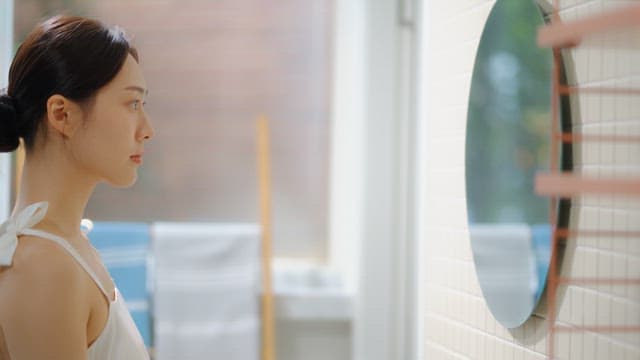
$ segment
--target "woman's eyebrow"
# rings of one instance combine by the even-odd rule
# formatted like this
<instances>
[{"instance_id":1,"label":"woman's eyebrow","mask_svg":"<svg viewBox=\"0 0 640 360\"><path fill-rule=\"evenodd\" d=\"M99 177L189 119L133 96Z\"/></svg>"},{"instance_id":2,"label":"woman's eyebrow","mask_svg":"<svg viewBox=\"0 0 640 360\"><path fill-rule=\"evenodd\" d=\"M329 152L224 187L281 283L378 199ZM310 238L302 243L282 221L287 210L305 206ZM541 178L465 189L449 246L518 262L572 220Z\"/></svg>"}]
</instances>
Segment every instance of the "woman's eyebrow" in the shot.
<instances>
[{"instance_id":1,"label":"woman's eyebrow","mask_svg":"<svg viewBox=\"0 0 640 360\"><path fill-rule=\"evenodd\" d=\"M136 86L129 86L124 89L126 90L135 91L139 92L144 95L148 95L148 89L142 88L144 87Z\"/></svg>"}]
</instances>

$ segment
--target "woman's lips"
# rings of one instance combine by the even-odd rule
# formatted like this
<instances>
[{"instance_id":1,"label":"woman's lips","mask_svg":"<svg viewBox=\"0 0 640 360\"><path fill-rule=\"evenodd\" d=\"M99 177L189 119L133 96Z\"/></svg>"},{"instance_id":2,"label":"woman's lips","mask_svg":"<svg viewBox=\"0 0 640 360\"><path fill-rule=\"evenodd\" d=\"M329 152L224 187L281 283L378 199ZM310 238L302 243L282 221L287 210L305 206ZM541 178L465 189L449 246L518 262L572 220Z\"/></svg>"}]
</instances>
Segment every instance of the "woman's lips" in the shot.
<instances>
[{"instance_id":1,"label":"woman's lips","mask_svg":"<svg viewBox=\"0 0 640 360\"><path fill-rule=\"evenodd\" d=\"M140 155L133 155L135 156L131 156L130 159L138 164L142 164L142 156Z\"/></svg>"}]
</instances>

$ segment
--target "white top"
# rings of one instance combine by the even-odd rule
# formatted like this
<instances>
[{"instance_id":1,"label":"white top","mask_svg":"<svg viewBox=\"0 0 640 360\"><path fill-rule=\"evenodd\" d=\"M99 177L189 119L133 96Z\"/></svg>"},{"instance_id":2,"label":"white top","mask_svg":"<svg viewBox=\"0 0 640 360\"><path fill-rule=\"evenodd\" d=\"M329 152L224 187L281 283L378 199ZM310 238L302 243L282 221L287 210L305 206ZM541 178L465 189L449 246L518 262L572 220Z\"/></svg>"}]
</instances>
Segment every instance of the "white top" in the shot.
<instances>
[{"instance_id":1,"label":"white top","mask_svg":"<svg viewBox=\"0 0 640 360\"><path fill-rule=\"evenodd\" d=\"M28 206L15 216L12 217L0 226L0 266L10 266L17 246L18 236L23 234L35 236L50 240L62 246L92 278L109 301L109 312L106 324L99 336L88 348L88 360L113 360L117 359L138 360L148 360L149 356L141 336L133 320L119 291L115 288L115 299L112 301L96 275L76 250L64 238L42 231L30 228L42 220L48 208L48 202L39 202Z\"/></svg>"}]
</instances>

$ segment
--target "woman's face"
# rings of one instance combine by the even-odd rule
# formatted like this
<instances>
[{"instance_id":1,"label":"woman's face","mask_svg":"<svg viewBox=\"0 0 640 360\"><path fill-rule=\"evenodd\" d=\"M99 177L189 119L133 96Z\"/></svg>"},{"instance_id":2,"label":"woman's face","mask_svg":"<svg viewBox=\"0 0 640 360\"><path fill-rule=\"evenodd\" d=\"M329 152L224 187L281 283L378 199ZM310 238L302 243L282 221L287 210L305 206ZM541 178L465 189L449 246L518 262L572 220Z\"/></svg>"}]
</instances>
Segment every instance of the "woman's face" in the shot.
<instances>
[{"instance_id":1,"label":"woman's face","mask_svg":"<svg viewBox=\"0 0 640 360\"><path fill-rule=\"evenodd\" d=\"M79 127L77 134L72 141L72 154L81 167L97 178L117 187L127 187L133 185L137 178L137 168L142 164L143 141L152 137L154 132L143 106L147 90L145 81L139 65L130 54L116 77L106 85L98 91L93 105L87 116L83 125ZM134 155L140 155L137 159Z\"/></svg>"}]
</instances>

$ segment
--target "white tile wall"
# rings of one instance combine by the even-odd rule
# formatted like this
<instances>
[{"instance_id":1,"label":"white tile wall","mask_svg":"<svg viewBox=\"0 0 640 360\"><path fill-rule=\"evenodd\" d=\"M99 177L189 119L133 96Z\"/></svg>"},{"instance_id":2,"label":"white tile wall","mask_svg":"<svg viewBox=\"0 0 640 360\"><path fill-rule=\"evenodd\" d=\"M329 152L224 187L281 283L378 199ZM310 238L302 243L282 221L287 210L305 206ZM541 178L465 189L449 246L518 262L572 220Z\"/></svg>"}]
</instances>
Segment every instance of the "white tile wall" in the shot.
<instances>
[{"instance_id":1,"label":"white tile wall","mask_svg":"<svg viewBox=\"0 0 640 360\"><path fill-rule=\"evenodd\" d=\"M467 103L474 58L481 32L494 0L435 0L428 2L426 9L428 31L426 64L430 98L426 99L427 174L430 187L425 191L428 208L425 220L425 272L424 276L425 310L424 359L439 359L545 359L547 344L546 304L542 304L521 328L506 330L494 320L483 300L474 269L467 231L464 176L464 150ZM567 325L640 325L640 286L600 285L571 286L559 288L559 321ZM572 277L640 277L640 239L580 237L569 241L561 272ZM579 86L640 86L640 49L603 49L597 46L605 41L599 38L569 52L575 64L576 81ZM574 100L575 108L574 131L592 134L640 134L640 96L618 96L586 95ZM640 359L640 334L579 332L561 334L556 337L556 355L563 359ZM640 199L604 196L585 196L575 199L571 226L582 229L640 230ZM576 146L575 170L596 176L624 176L640 174L640 144L583 143ZM614 7L628 5L639 1L561 0L561 16L565 19L576 19ZM629 37L629 43L638 43L640 32Z\"/></svg>"}]
</instances>

